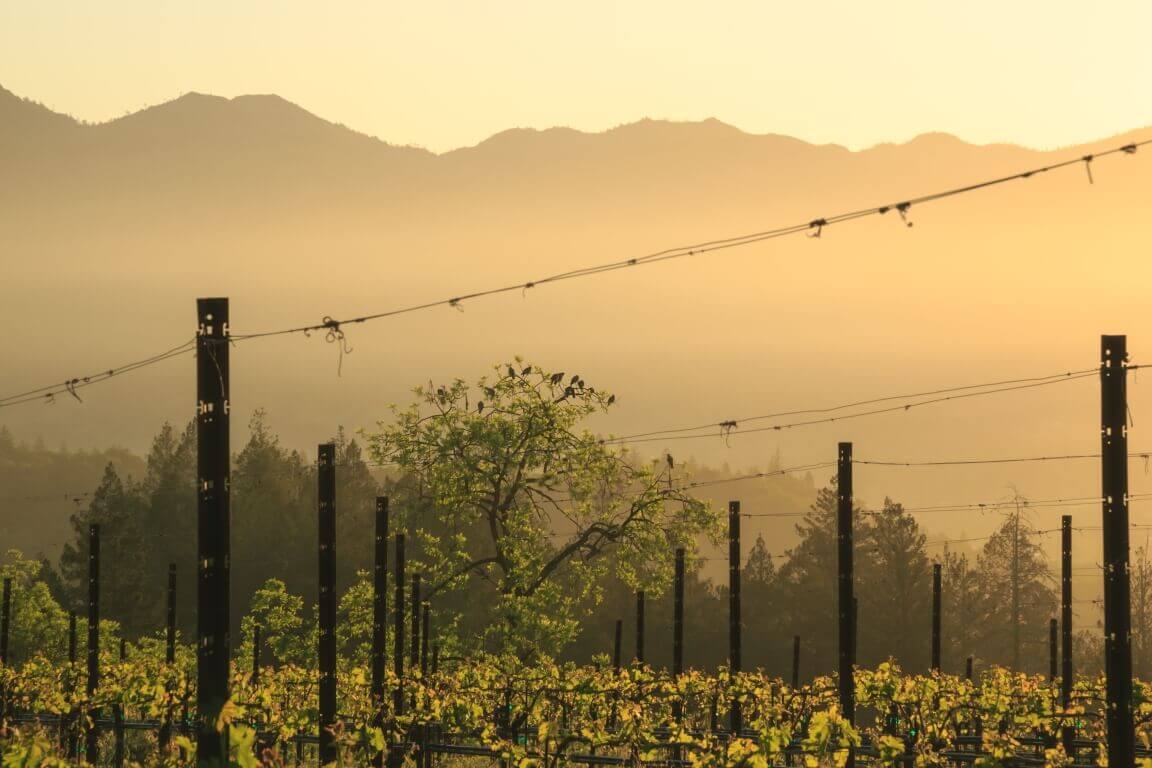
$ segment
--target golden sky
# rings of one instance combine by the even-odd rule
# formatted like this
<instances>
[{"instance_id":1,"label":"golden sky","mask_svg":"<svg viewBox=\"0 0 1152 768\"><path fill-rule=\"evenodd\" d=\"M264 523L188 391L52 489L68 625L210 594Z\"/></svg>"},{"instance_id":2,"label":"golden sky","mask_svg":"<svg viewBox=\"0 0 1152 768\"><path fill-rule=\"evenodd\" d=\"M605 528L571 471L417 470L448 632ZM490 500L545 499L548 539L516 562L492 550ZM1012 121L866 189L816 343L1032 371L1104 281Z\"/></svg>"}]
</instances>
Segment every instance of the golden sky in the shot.
<instances>
[{"instance_id":1,"label":"golden sky","mask_svg":"<svg viewBox=\"0 0 1152 768\"><path fill-rule=\"evenodd\" d=\"M1147 42L1152 6L1148 0L1107 0L1090 4L1065 0L893 0L883 3L742 1L738 2L505 0L472 2L362 0L330 3L254 0L76 2L72 0L4 0L0 5L0 85L82 119L105 120L194 91L218 94L276 93L328 119L393 142L442 150L473 144L504 128L564 125L593 131L645 117L696 119L714 116L752 132L773 132L858 148L939 129L975 142L1011 141L1037 147L1061 146L1152 124L1152 101L1147 98L1152 51Z\"/></svg>"}]
</instances>

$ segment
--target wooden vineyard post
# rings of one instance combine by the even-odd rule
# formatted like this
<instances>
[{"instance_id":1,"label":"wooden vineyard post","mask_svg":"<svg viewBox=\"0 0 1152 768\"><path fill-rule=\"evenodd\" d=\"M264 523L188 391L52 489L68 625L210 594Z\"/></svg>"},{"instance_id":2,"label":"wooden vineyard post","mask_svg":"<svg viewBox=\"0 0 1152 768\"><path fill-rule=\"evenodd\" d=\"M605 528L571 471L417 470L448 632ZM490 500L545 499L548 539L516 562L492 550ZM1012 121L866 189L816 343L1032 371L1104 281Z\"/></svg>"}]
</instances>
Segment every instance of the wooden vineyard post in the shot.
<instances>
[{"instance_id":1,"label":"wooden vineyard post","mask_svg":"<svg viewBox=\"0 0 1152 768\"><path fill-rule=\"evenodd\" d=\"M420 637L421 575L418 571L411 575L410 597L411 603L411 641L409 666L414 674L418 668L419 662Z\"/></svg>"},{"instance_id":2,"label":"wooden vineyard post","mask_svg":"<svg viewBox=\"0 0 1152 768\"><path fill-rule=\"evenodd\" d=\"M623 619L617 619L614 624L613 661L613 665L614 679L618 679L621 667L623 622ZM613 691L612 698L612 706L608 726L610 732L615 730L617 721L617 693Z\"/></svg>"},{"instance_id":3,"label":"wooden vineyard post","mask_svg":"<svg viewBox=\"0 0 1152 768\"><path fill-rule=\"evenodd\" d=\"M376 498L375 517L375 537L373 583L373 621L371 659L371 695L373 710L372 724L378 728L383 728L383 708L385 692L385 657L387 606L387 583L389 520L389 497L381 496ZM379 768L383 765L384 756L383 751L373 756L373 765Z\"/></svg>"},{"instance_id":4,"label":"wooden vineyard post","mask_svg":"<svg viewBox=\"0 0 1152 768\"><path fill-rule=\"evenodd\" d=\"M221 709L230 696L229 676L230 656L230 433L229 304L227 298L197 299L198 323L196 345L197 399L198 554L197 633L197 761L199 765L223 765L227 758L228 732L217 732L216 725Z\"/></svg>"},{"instance_id":5,"label":"wooden vineyard post","mask_svg":"<svg viewBox=\"0 0 1152 768\"><path fill-rule=\"evenodd\" d=\"M125 735L123 711L122 705L118 703L114 707L113 715L114 719L114 750L113 765L117 768L123 768L125 761ZM122 637L119 642L119 659L122 663L127 659L126 648L126 640Z\"/></svg>"},{"instance_id":6,"label":"wooden vineyard post","mask_svg":"<svg viewBox=\"0 0 1152 768\"><path fill-rule=\"evenodd\" d=\"M800 674L799 675L800 663L801 639L799 635L793 636L792 659L792 687L794 690L799 688L799 684Z\"/></svg>"},{"instance_id":7,"label":"wooden vineyard post","mask_svg":"<svg viewBox=\"0 0 1152 768\"><path fill-rule=\"evenodd\" d=\"M642 589L636 592L636 644L635 659L637 663L643 665L645 660L645 651L644 647L645 635L645 593Z\"/></svg>"},{"instance_id":8,"label":"wooden vineyard post","mask_svg":"<svg viewBox=\"0 0 1152 768\"><path fill-rule=\"evenodd\" d=\"M742 628L741 605L741 580L740 512L741 506L739 501L729 501L729 526L728 530L729 548L729 669L734 681L735 675L742 671ZM743 722L741 704L734 695L730 703L730 730L735 734L739 734L743 729Z\"/></svg>"},{"instance_id":9,"label":"wooden vineyard post","mask_svg":"<svg viewBox=\"0 0 1152 768\"><path fill-rule=\"evenodd\" d=\"M262 644L261 627L259 623L253 625L252 650L251 685L253 689L258 689L260 683L261 671L261 650ZM259 756L267 745L259 736L257 736L256 747L256 752Z\"/></svg>"},{"instance_id":10,"label":"wooden vineyard post","mask_svg":"<svg viewBox=\"0 0 1152 768\"><path fill-rule=\"evenodd\" d=\"M262 637L261 627L258 622L253 625L252 652L252 663L251 678L250 682L253 689L258 690L260 683L262 662L261 661ZM255 754L261 755L266 747L271 746L263 739L257 733Z\"/></svg>"},{"instance_id":11,"label":"wooden vineyard post","mask_svg":"<svg viewBox=\"0 0 1152 768\"><path fill-rule=\"evenodd\" d=\"M412 573L412 583L410 596L412 609L412 643L408 666L412 675L416 675L420 668L420 572ZM424 764L423 729L416 729L416 750L412 757L416 762L417 768L423 768ZM416 707L416 692L415 689L412 693L412 706Z\"/></svg>"},{"instance_id":12,"label":"wooden vineyard post","mask_svg":"<svg viewBox=\"0 0 1152 768\"><path fill-rule=\"evenodd\" d=\"M674 678L679 678L683 672L683 652L685 565L685 551L682 547L675 550L674 593L673 638L672 670ZM681 721L683 714L683 702L677 699L673 703L673 716L677 723Z\"/></svg>"},{"instance_id":13,"label":"wooden vineyard post","mask_svg":"<svg viewBox=\"0 0 1152 768\"><path fill-rule=\"evenodd\" d=\"M684 589L685 591L685 548L676 548L675 554L673 597L673 629L672 672L674 680L678 681L683 672ZM672 717L676 725L680 726L683 721L683 700L675 695L672 702ZM672 761L680 761L683 754L681 747L677 746L671 750Z\"/></svg>"},{"instance_id":14,"label":"wooden vineyard post","mask_svg":"<svg viewBox=\"0 0 1152 768\"><path fill-rule=\"evenodd\" d=\"M3 589L2 608L0 608L0 667L7 668L9 664L9 640L11 617L11 603L12 581L11 577L5 577L3 581ZM8 714L8 698L6 686L0 685L0 723L6 719Z\"/></svg>"},{"instance_id":15,"label":"wooden vineyard post","mask_svg":"<svg viewBox=\"0 0 1152 768\"><path fill-rule=\"evenodd\" d=\"M614 626L613 664L613 670L618 673L621 668L622 636L623 620L617 619Z\"/></svg>"},{"instance_id":16,"label":"wooden vineyard post","mask_svg":"<svg viewBox=\"0 0 1152 768\"><path fill-rule=\"evenodd\" d=\"M1073 633L1072 596L1072 519L1070 515L1062 515L1061 522L1061 689L1061 707L1065 712L1070 708L1073 682L1073 658L1072 641ZM1066 754L1073 757L1074 751L1075 728L1070 725L1065 725L1062 735Z\"/></svg>"},{"instance_id":17,"label":"wooden vineyard post","mask_svg":"<svg viewBox=\"0 0 1152 768\"><path fill-rule=\"evenodd\" d=\"M422 612L421 632L420 637L420 669L422 678L428 674L428 658L430 638L430 602L424 601L421 606Z\"/></svg>"},{"instance_id":18,"label":"wooden vineyard post","mask_svg":"<svg viewBox=\"0 0 1152 768\"><path fill-rule=\"evenodd\" d=\"M1101 337L1101 451L1103 519L1105 667L1106 675L1108 766L1134 766L1134 726L1131 706L1132 684L1129 552L1127 403L1126 394L1127 353L1125 335L1105 336Z\"/></svg>"},{"instance_id":19,"label":"wooden vineyard post","mask_svg":"<svg viewBox=\"0 0 1152 768\"><path fill-rule=\"evenodd\" d=\"M89 551L88 555L89 567L87 674L87 691L90 701L98 688L100 675L99 659L100 627L100 586L99 582L100 548L100 525L94 523L89 525ZM96 766L98 759L98 710L93 709L89 711L93 723L87 728L85 748L85 760Z\"/></svg>"},{"instance_id":20,"label":"wooden vineyard post","mask_svg":"<svg viewBox=\"0 0 1152 768\"><path fill-rule=\"evenodd\" d=\"M854 723L855 705L854 674L854 616L855 612L853 578L853 498L852 443L843 442L838 445L838 497L837 520L838 574L839 672L839 695L842 714L850 723ZM849 756L849 768L854 760Z\"/></svg>"},{"instance_id":21,"label":"wooden vineyard post","mask_svg":"<svg viewBox=\"0 0 1152 768\"><path fill-rule=\"evenodd\" d=\"M426 686L427 680L429 660L429 649L431 626L431 611L429 602L425 601L421 603L420 661L420 676ZM420 748L418 765L424 768L430 764L432 755L427 749L431 727L426 723L420 726Z\"/></svg>"},{"instance_id":22,"label":"wooden vineyard post","mask_svg":"<svg viewBox=\"0 0 1152 768\"><path fill-rule=\"evenodd\" d=\"M395 535L394 618L394 639L393 662L396 685L393 695L393 715L396 719L404 712L404 667L405 649L404 645L405 635L405 536L399 533ZM389 754L389 764L395 768L399 768L403 761L403 750L393 747Z\"/></svg>"},{"instance_id":23,"label":"wooden vineyard post","mask_svg":"<svg viewBox=\"0 0 1152 768\"><path fill-rule=\"evenodd\" d=\"M973 732L976 737L982 737L983 729L982 715L976 714L973 724ZM972 656L966 657L966 679L972 682L974 675L974 660ZM974 694L978 693L976 690Z\"/></svg>"},{"instance_id":24,"label":"wooden vineyard post","mask_svg":"<svg viewBox=\"0 0 1152 768\"><path fill-rule=\"evenodd\" d=\"M176 622L176 601L177 567L175 563L170 563L168 571L165 642L165 661L170 672L175 662ZM171 742L172 726L172 719L169 714L164 715L158 733L158 750L162 756L166 754Z\"/></svg>"},{"instance_id":25,"label":"wooden vineyard post","mask_svg":"<svg viewBox=\"0 0 1152 768\"><path fill-rule=\"evenodd\" d=\"M932 586L933 590L932 607L931 664L932 671L939 672L941 668L941 613L942 565L937 563L933 565L933 579Z\"/></svg>"},{"instance_id":26,"label":"wooden vineyard post","mask_svg":"<svg viewBox=\"0 0 1152 768\"><path fill-rule=\"evenodd\" d=\"M336 467L335 446L332 442L319 445L317 457L318 499L318 604L319 631L318 636L319 682L319 754L321 765L327 765L337 760L337 748L332 730L335 725L337 706L336 649L335 619L336 615L335 568L336 516Z\"/></svg>"},{"instance_id":27,"label":"wooden vineyard post","mask_svg":"<svg viewBox=\"0 0 1152 768\"><path fill-rule=\"evenodd\" d=\"M2 608L0 608L0 665L9 666L9 641L11 617L11 604L12 582L11 577L4 577L3 582L3 589Z\"/></svg>"},{"instance_id":28,"label":"wooden vineyard post","mask_svg":"<svg viewBox=\"0 0 1152 768\"><path fill-rule=\"evenodd\" d=\"M74 691L75 679L74 675L78 649L77 614L73 611L69 611L68 649L69 671L66 680L66 691L70 693ZM62 730L61 735L69 760L75 760L78 756L78 739L73 727L76 721L77 712L72 708L61 721Z\"/></svg>"}]
</instances>

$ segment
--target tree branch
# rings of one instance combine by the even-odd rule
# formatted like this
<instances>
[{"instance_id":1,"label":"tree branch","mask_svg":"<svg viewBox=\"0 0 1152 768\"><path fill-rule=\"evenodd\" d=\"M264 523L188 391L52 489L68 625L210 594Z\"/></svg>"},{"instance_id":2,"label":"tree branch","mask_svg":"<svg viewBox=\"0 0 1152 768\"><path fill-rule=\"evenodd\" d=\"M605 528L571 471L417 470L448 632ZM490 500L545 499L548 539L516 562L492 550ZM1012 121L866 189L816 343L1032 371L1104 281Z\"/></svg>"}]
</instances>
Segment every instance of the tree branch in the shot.
<instances>
[{"instance_id":1,"label":"tree branch","mask_svg":"<svg viewBox=\"0 0 1152 768\"><path fill-rule=\"evenodd\" d=\"M426 597L430 599L444 589L451 585L451 583L465 575L471 571L478 569L485 565L498 563L498 559L494 556L479 559L471 562L454 572L429 590Z\"/></svg>"}]
</instances>

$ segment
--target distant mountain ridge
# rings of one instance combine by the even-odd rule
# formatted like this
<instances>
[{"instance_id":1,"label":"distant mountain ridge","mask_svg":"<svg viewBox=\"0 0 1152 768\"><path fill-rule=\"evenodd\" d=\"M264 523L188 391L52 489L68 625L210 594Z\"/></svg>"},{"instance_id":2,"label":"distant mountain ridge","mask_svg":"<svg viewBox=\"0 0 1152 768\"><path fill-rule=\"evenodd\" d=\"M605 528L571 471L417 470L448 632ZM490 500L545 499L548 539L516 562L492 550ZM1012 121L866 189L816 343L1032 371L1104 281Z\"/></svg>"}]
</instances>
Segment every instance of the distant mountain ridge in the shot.
<instances>
[{"instance_id":1,"label":"distant mountain ridge","mask_svg":"<svg viewBox=\"0 0 1152 768\"><path fill-rule=\"evenodd\" d=\"M44 205L97 204L162 205L161 217L182 206L219 208L225 214L243 203L276 212L282 206L392 207L400 194L412 205L417 200L449 209L462 203L472 209L476 194L536 206L543 188L560 203L574 196L582 206L590 195L620 196L629 208L639 196L676 195L678 185L708 185L721 176L734 194L764 195L769 201L783 185L803 195L833 183L856 206L867 194L896 193L919 176L947 177L956 166L975 174L1033 162L1042 152L1007 144L976 146L944 133L924 134L902 144L881 144L856 152L834 144L818 145L778 134L751 134L715 119L687 123L645 119L593 134L568 128L506 130L472 146L437 154L423 149L394 145L321 118L275 95L253 95L228 98L194 93L99 124L85 124L0 88L0 159L21 184L18 190L0 180L0 200L19 209ZM1093 152L1097 144L1075 148L1076 152Z\"/></svg>"},{"instance_id":2,"label":"distant mountain ridge","mask_svg":"<svg viewBox=\"0 0 1152 768\"><path fill-rule=\"evenodd\" d=\"M178 98L102 122L88 123L54 111L34 100L17 96L0 85L0 124L7 124L11 135L14 127L54 125L63 128L104 130L130 127L165 128L168 121L190 122L192 127L202 130L239 130L263 129L273 134L278 132L299 138L317 138L341 134L358 136L395 149L406 149L429 155L447 155L488 146L584 137L621 135L654 127L663 127L672 141L676 139L675 131L704 131L719 139L777 139L789 144L827 147L852 152L837 144L813 144L802 139L778 134L752 134L713 117L698 121L670 121L645 118L601 131L587 131L564 127L545 128L512 128L498 132L476 144L436 153L416 147L398 145L325 119L275 94L248 94L231 98L191 91ZM972 146L1012 146L1022 150L1031 148L1010 144L975 145L945 132L928 132L901 143L884 142L856 152L861 152L928 143L948 143Z\"/></svg>"},{"instance_id":3,"label":"distant mountain ridge","mask_svg":"<svg viewBox=\"0 0 1152 768\"><path fill-rule=\"evenodd\" d=\"M568 128L505 130L473 146L437 154L418 148L396 146L323 119L275 95L256 95L227 98L194 93L100 124L84 124L0 88L0 159L22 183L18 190L0 181L0 200L18 208L71 205L156 208L156 217L166 218L175 211L208 207L226 215L242 206L276 215L284 208L394 209L400 195L411 205L427 204L446 209L462 204L473 210L476 195L536 206L544 188L558 203L583 205L590 196L619 195L626 206L655 192L676 196L677 185L711 184L710 178L725 173L753 192L764 185L749 173L770 174L775 183L801 189L833 179L847 191L853 188L852 176L870 177L873 163L925 166L960 163L972 167L1022 161L1036 152L1008 145L977 147L945 134L927 134L900 145L884 144L855 153L835 144L817 145L777 134L750 134L715 119L686 123L645 119L593 134Z\"/></svg>"},{"instance_id":4,"label":"distant mountain ridge","mask_svg":"<svg viewBox=\"0 0 1152 768\"><path fill-rule=\"evenodd\" d=\"M642 120L602 131L510 129L472 146L441 153L393 145L324 120L274 95L227 98L193 94L98 125L83 124L0 89L0 312L8 328L2 392L19 392L169 348L191 336L195 296L231 296L235 330L256 331L391 310L695 243L814 220L1021 171L1149 136L1147 129L1053 152L996 143L980 147L942 133L856 151L772 134L750 134L715 119L696 122ZM1152 238L1145 207L1152 194L1151 151L1094 163L1094 185L1080 167L912 209L906 223L895 212L804 235L556 285L546 285L348 328L350 355L319 339L288 336L237 345L234 425L240 431L254 408L266 408L287 445L307 450L340 426L369 428L418 383L473 379L515 354L557 370L574 371L619 396L617 409L594 429L622 434L844 402L1092 366L1100 332L1152 336L1146 293ZM835 441L852 438L867 457L1045 455L1098 438L1094 414L1066 415L1055 386L1011 401L969 400L979 419L957 406L811 428L641 445L647 456L669 449L680 463L762 469L778 451L789 465L835 460ZM122 445L142 454L163 421L186 423L194 394L187 361L174 361L83 391L84 402L5 409L0 418L20 435L83 447ZM936 487L909 474L863 472L857 489L875 506L886 496L921 505L996 498L1008 482L1035 498L1086 496L1099 480L1086 465L1057 477L1013 465L1009 476L968 474ZM783 545L793 539L791 519L757 518L748 533ZM970 522L940 518L942 533L962 533Z\"/></svg>"}]
</instances>

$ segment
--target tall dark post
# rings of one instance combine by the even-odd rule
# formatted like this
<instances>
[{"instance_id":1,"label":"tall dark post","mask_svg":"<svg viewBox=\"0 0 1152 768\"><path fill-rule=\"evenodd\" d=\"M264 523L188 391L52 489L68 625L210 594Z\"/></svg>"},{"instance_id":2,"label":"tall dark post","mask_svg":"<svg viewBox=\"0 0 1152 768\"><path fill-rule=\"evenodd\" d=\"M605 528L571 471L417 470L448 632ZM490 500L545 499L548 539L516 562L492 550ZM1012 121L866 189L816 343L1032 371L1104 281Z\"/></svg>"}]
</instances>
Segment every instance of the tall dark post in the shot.
<instances>
[{"instance_id":1,"label":"tall dark post","mask_svg":"<svg viewBox=\"0 0 1152 768\"><path fill-rule=\"evenodd\" d=\"M168 573L166 619L166 643L165 660L168 665L173 665L175 661L176 627L176 587L177 567L175 563L170 563ZM166 755L171 740L172 728L171 717L165 716L161 723L158 734L158 744L160 755Z\"/></svg>"},{"instance_id":2,"label":"tall dark post","mask_svg":"<svg viewBox=\"0 0 1152 768\"><path fill-rule=\"evenodd\" d=\"M678 548L675 553L674 588L673 645L673 676L680 676L683 672L684 591L685 585L685 552L684 548Z\"/></svg>"},{"instance_id":3,"label":"tall dark post","mask_svg":"<svg viewBox=\"0 0 1152 768\"><path fill-rule=\"evenodd\" d=\"M100 588L99 578L100 552L100 525L94 523L89 525L89 558L88 638L87 659L87 693L91 699L99 684L100 671L99 666L99 630L100 612L99 608ZM91 714L93 723L86 733L85 760L96 766L98 759L98 727L95 722L98 717L98 712L92 709Z\"/></svg>"},{"instance_id":4,"label":"tall dark post","mask_svg":"<svg viewBox=\"0 0 1152 768\"><path fill-rule=\"evenodd\" d=\"M412 574L410 591L411 607L411 633L410 666L414 672L418 667L419 661L420 638L421 574L417 572Z\"/></svg>"},{"instance_id":5,"label":"tall dark post","mask_svg":"<svg viewBox=\"0 0 1152 768\"><path fill-rule=\"evenodd\" d=\"M635 659L637 663L643 664L645 660L644 646L645 632L645 592L641 590L636 592L636 646Z\"/></svg>"},{"instance_id":6,"label":"tall dark post","mask_svg":"<svg viewBox=\"0 0 1152 768\"><path fill-rule=\"evenodd\" d=\"M1073 652L1072 647L1073 627L1072 604L1072 519L1070 515L1062 515L1061 536L1061 642L1062 646L1061 661L1061 705L1064 710L1070 709L1073 680ZM1073 755L1074 728L1068 725L1062 733L1067 755Z\"/></svg>"},{"instance_id":7,"label":"tall dark post","mask_svg":"<svg viewBox=\"0 0 1152 768\"><path fill-rule=\"evenodd\" d=\"M941 564L933 564L933 573L932 623L931 632L931 670L939 672L941 667L941 604L942 570Z\"/></svg>"},{"instance_id":8,"label":"tall dark post","mask_svg":"<svg viewBox=\"0 0 1152 768\"><path fill-rule=\"evenodd\" d=\"M620 657L624 636L624 619L617 618L613 634L612 647L612 670L618 677L620 674ZM620 696L620 691L612 691L612 714L608 716L608 731L616 729L616 716L617 702Z\"/></svg>"},{"instance_id":9,"label":"tall dark post","mask_svg":"<svg viewBox=\"0 0 1152 768\"><path fill-rule=\"evenodd\" d=\"M426 601L421 604L420 657L419 661L421 678L426 679L428 673L430 630L430 604ZM417 752L414 756L416 760L416 765L422 768L428 768L431 763L431 754L426 750L429 738L429 725L426 723L420 726L419 733L420 744Z\"/></svg>"},{"instance_id":10,"label":"tall dark post","mask_svg":"<svg viewBox=\"0 0 1152 768\"><path fill-rule=\"evenodd\" d=\"M123 711L123 706L117 703L114 707L114 748L113 765L117 768L122 768L125 762L125 735ZM119 662L123 662L127 659L126 644L126 639L122 637L119 642Z\"/></svg>"},{"instance_id":11,"label":"tall dark post","mask_svg":"<svg viewBox=\"0 0 1152 768\"><path fill-rule=\"evenodd\" d=\"M385 670L387 606L387 584L389 517L389 497L380 496L376 498L375 517L375 537L373 583L373 622L371 656L371 697L373 704L373 725L378 728L384 728L383 711L385 692ZM381 768L384 762L384 750L372 757L372 765Z\"/></svg>"},{"instance_id":12,"label":"tall dark post","mask_svg":"<svg viewBox=\"0 0 1152 768\"><path fill-rule=\"evenodd\" d=\"M422 603L422 618L420 638L420 668L422 676L426 676L428 671L428 657L430 637L430 606L428 602Z\"/></svg>"},{"instance_id":13,"label":"tall dark post","mask_svg":"<svg viewBox=\"0 0 1152 768\"><path fill-rule=\"evenodd\" d=\"M729 501L729 638L730 642L729 657L729 668L733 674L742 671L742 631L740 570L741 566L740 527L740 501ZM740 733L743 729L742 712L740 702L734 697L730 704L730 728L733 733Z\"/></svg>"},{"instance_id":14,"label":"tall dark post","mask_svg":"<svg viewBox=\"0 0 1152 768\"><path fill-rule=\"evenodd\" d=\"M336 676L336 640L335 629L336 607L335 573L336 509L336 470L335 447L334 443L325 443L318 446L317 462L318 472L318 613L319 624L318 645L319 675L319 755L321 765L327 765L337 760L337 749L331 729L335 725L337 705Z\"/></svg>"},{"instance_id":15,"label":"tall dark post","mask_svg":"<svg viewBox=\"0 0 1152 768\"><path fill-rule=\"evenodd\" d=\"M1128 460L1126 380L1127 366L1126 336L1101 336L1101 439L1103 518L1105 666L1106 674L1108 763L1111 767L1134 765L1134 726L1131 706L1132 682L1128 512Z\"/></svg>"},{"instance_id":16,"label":"tall dark post","mask_svg":"<svg viewBox=\"0 0 1152 768\"><path fill-rule=\"evenodd\" d=\"M427 672L427 635L430 611L427 602L421 602L421 575L418 571L411 576L411 668L413 673L419 672L422 680ZM428 733L427 723L417 727L415 731L416 747L412 758L417 768L427 768L428 753L426 749ZM415 706L415 693L413 693L413 706Z\"/></svg>"},{"instance_id":17,"label":"tall dark post","mask_svg":"<svg viewBox=\"0 0 1152 768\"><path fill-rule=\"evenodd\" d=\"M973 656L968 656L966 660L966 665L965 676L968 681L973 679Z\"/></svg>"},{"instance_id":18,"label":"tall dark post","mask_svg":"<svg viewBox=\"0 0 1152 768\"><path fill-rule=\"evenodd\" d=\"M216 724L220 711L229 697L230 625L230 436L229 304L226 298L197 299L198 321L196 351L197 389L198 560L197 629L197 764L222 764L226 761L228 734L216 732Z\"/></svg>"},{"instance_id":19,"label":"tall dark post","mask_svg":"<svg viewBox=\"0 0 1152 768\"><path fill-rule=\"evenodd\" d=\"M373 621L371 671L371 690L374 706L378 712L384 697L386 627L387 615L387 574L389 523L389 499L386 495L376 498L375 541L373 583ZM382 723L377 719L376 726Z\"/></svg>"},{"instance_id":20,"label":"tall dark post","mask_svg":"<svg viewBox=\"0 0 1152 768\"><path fill-rule=\"evenodd\" d=\"M405 538L403 534L395 534L395 560L394 639L394 673L397 680L394 696L394 713L398 715L402 714L404 702L403 695L404 665L405 649L404 645L405 633Z\"/></svg>"},{"instance_id":21,"label":"tall dark post","mask_svg":"<svg viewBox=\"0 0 1152 768\"><path fill-rule=\"evenodd\" d=\"M405 538L403 534L395 534L394 617L394 634L393 664L396 683L393 693L393 714L396 718L404 713L404 672L405 650ZM388 765L394 768L399 768L403 761L403 751L397 745L388 752Z\"/></svg>"},{"instance_id":22,"label":"tall dark post","mask_svg":"<svg viewBox=\"0 0 1152 768\"><path fill-rule=\"evenodd\" d=\"M800 677L799 673L800 661L801 639L799 635L795 635L793 639L792 666L792 688L795 689L799 688L799 683Z\"/></svg>"},{"instance_id":23,"label":"tall dark post","mask_svg":"<svg viewBox=\"0 0 1152 768\"><path fill-rule=\"evenodd\" d=\"M855 700L854 695L854 630L853 547L853 499L852 444L845 442L838 445L838 501L837 524L838 566L839 679L839 697L843 715L850 723L854 723Z\"/></svg>"},{"instance_id":24,"label":"tall dark post","mask_svg":"<svg viewBox=\"0 0 1152 768\"><path fill-rule=\"evenodd\" d=\"M3 595L2 609L0 609L0 666L8 667L9 662L9 643L11 616L11 600L12 580L9 576L3 579Z\"/></svg>"},{"instance_id":25,"label":"tall dark post","mask_svg":"<svg viewBox=\"0 0 1152 768\"><path fill-rule=\"evenodd\" d=\"M679 678L683 672L683 645L684 611L685 565L685 549L677 548L675 552L673 639L673 676ZM681 701L677 700L673 702L673 715L678 722L681 718L683 713Z\"/></svg>"},{"instance_id":26,"label":"tall dark post","mask_svg":"<svg viewBox=\"0 0 1152 768\"><path fill-rule=\"evenodd\" d=\"M1021 512L1019 498L1017 498L1015 512L1013 516L1013 533L1011 571L1011 617L1013 649L1012 654L1011 670L1017 673L1020 669L1021 637L1021 591L1020 568L1020 520Z\"/></svg>"},{"instance_id":27,"label":"tall dark post","mask_svg":"<svg viewBox=\"0 0 1152 768\"><path fill-rule=\"evenodd\" d=\"M0 609L0 667L7 667L9 663L9 642L11 611L11 597L12 579L6 576L3 581L3 596L2 609ZM3 685L0 685L0 721L6 720L8 712L7 701L7 692Z\"/></svg>"},{"instance_id":28,"label":"tall dark post","mask_svg":"<svg viewBox=\"0 0 1152 768\"><path fill-rule=\"evenodd\" d=\"M69 611L68 650L69 670L65 682L66 691L73 692L75 683L75 667L77 660L77 648L78 644L77 631L77 614L73 611ZM75 721L76 711L74 709L65 715L62 724L62 740L66 748L66 753L69 759L75 759L78 754L78 741L70 725Z\"/></svg>"},{"instance_id":29,"label":"tall dark post","mask_svg":"<svg viewBox=\"0 0 1152 768\"><path fill-rule=\"evenodd\" d=\"M1055 682L1058 676L1058 624L1057 619L1051 618L1049 624L1049 653L1050 657L1049 676L1051 681Z\"/></svg>"}]
</instances>

